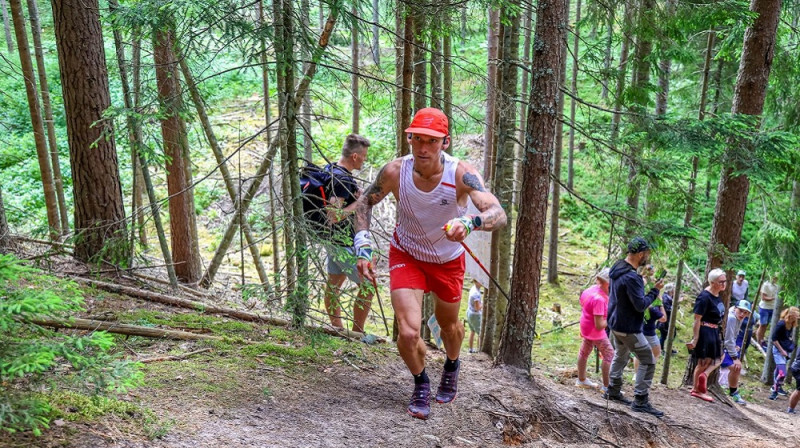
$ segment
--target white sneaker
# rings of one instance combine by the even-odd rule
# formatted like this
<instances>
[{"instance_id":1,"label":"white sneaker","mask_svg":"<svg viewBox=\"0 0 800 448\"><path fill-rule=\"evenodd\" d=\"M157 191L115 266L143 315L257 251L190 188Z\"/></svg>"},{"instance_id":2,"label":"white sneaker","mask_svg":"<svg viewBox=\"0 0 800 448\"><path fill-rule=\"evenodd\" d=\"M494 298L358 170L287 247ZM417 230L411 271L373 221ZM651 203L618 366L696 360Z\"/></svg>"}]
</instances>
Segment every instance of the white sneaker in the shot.
<instances>
[{"instance_id":1,"label":"white sneaker","mask_svg":"<svg viewBox=\"0 0 800 448\"><path fill-rule=\"evenodd\" d=\"M598 384L592 381L587 378L588 379L586 379L582 381L580 379L576 379L575 385L578 387L590 389L594 389L598 388Z\"/></svg>"}]
</instances>

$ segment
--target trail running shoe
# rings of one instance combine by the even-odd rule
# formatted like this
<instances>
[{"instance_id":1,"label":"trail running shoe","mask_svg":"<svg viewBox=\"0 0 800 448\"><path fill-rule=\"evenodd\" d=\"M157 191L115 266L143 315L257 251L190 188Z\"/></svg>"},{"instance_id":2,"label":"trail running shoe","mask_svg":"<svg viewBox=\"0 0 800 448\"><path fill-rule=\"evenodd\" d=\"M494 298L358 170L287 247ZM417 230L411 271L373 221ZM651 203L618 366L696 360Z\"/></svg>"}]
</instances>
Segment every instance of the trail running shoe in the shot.
<instances>
[{"instance_id":1,"label":"trail running shoe","mask_svg":"<svg viewBox=\"0 0 800 448\"><path fill-rule=\"evenodd\" d=\"M586 379L582 381L580 379L576 379L575 384L575 386L588 389L594 389L598 388L598 384L594 382L587 378L588 379Z\"/></svg>"},{"instance_id":2,"label":"trail running shoe","mask_svg":"<svg viewBox=\"0 0 800 448\"><path fill-rule=\"evenodd\" d=\"M777 393L781 396L787 396L789 395L782 387L778 387Z\"/></svg>"},{"instance_id":3,"label":"trail running shoe","mask_svg":"<svg viewBox=\"0 0 800 448\"><path fill-rule=\"evenodd\" d=\"M653 407L647 399L643 400L636 399L631 405L631 409L636 412L647 413L652 415L658 418L662 418L664 416L664 412L657 409Z\"/></svg>"},{"instance_id":4,"label":"trail running shoe","mask_svg":"<svg viewBox=\"0 0 800 448\"><path fill-rule=\"evenodd\" d=\"M436 401L439 403L448 403L452 401L456 398L457 394L458 375L460 370L460 361L455 371L451 372L443 371L439 387L436 396Z\"/></svg>"},{"instance_id":5,"label":"trail running shoe","mask_svg":"<svg viewBox=\"0 0 800 448\"><path fill-rule=\"evenodd\" d=\"M731 399L734 403L742 405L746 405L747 403L741 396L739 392L738 391L735 393L730 395Z\"/></svg>"},{"instance_id":6,"label":"trail running shoe","mask_svg":"<svg viewBox=\"0 0 800 448\"><path fill-rule=\"evenodd\" d=\"M787 411L788 414L792 414L795 415L797 414L796 410L792 408L788 408Z\"/></svg>"},{"instance_id":7,"label":"trail running shoe","mask_svg":"<svg viewBox=\"0 0 800 448\"><path fill-rule=\"evenodd\" d=\"M773 390L770 395L769 398L771 400L776 400L778 396L778 394L777 392Z\"/></svg>"},{"instance_id":8,"label":"trail running shoe","mask_svg":"<svg viewBox=\"0 0 800 448\"><path fill-rule=\"evenodd\" d=\"M611 394L607 391L603 394L603 398L611 401L615 401L620 403L626 405L630 406L632 403L632 401L626 398L622 393L612 394Z\"/></svg>"},{"instance_id":9,"label":"trail running shoe","mask_svg":"<svg viewBox=\"0 0 800 448\"><path fill-rule=\"evenodd\" d=\"M406 412L413 417L424 420L428 419L430 412L430 383L422 383L415 386L413 394Z\"/></svg>"}]
</instances>

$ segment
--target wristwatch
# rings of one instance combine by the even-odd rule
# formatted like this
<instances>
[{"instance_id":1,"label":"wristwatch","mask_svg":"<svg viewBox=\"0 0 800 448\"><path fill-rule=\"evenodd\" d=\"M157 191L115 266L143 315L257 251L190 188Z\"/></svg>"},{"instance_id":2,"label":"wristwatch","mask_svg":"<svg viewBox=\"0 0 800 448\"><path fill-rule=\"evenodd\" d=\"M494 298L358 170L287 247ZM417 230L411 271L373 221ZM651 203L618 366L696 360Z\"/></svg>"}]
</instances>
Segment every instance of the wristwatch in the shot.
<instances>
[{"instance_id":1,"label":"wristwatch","mask_svg":"<svg viewBox=\"0 0 800 448\"><path fill-rule=\"evenodd\" d=\"M472 218L472 223L475 230L479 230L482 224L482 220L480 216L478 215L474 215Z\"/></svg>"}]
</instances>

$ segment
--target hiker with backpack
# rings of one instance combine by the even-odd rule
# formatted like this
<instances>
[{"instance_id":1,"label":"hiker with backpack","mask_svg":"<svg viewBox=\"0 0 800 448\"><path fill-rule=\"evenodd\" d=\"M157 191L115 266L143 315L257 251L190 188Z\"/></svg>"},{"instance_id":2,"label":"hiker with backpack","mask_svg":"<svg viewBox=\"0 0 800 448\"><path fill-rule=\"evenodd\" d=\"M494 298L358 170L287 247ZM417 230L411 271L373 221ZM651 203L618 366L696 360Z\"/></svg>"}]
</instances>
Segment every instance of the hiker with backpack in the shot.
<instances>
[{"instance_id":1,"label":"hiker with backpack","mask_svg":"<svg viewBox=\"0 0 800 448\"><path fill-rule=\"evenodd\" d=\"M364 332L364 326L370 310L373 294L373 286L362 281L358 274L356 266L356 254L353 244L353 215L356 200L361 194L351 171L362 169L371 142L364 137L351 133L345 139L338 162L329 164L321 168L309 164L301 176L301 188L304 198L304 212L307 222L322 238L327 249L327 281L324 294L324 302L332 327L343 328L341 302L339 296L343 283L348 278L359 287L357 295L353 303L353 331Z\"/></svg>"},{"instance_id":2,"label":"hiker with backpack","mask_svg":"<svg viewBox=\"0 0 800 448\"><path fill-rule=\"evenodd\" d=\"M425 367L426 346L420 337L423 293L431 291L435 306L434 313L440 326L446 353L444 369L435 399L440 403L448 403L456 399L458 375L460 369L459 354L465 333L459 318L459 313L465 269L464 238L474 230L493 231L506 225L506 215L495 196L486 190L481 176L473 166L443 152L451 145L448 119L440 109L424 108L417 112L406 131L412 154L391 161L380 170L374 182L357 202L355 247L358 255L358 270L363 277L371 281L375 275L372 262L373 244L369 230L372 208L390 193L397 199L397 221L389 252L389 265L391 298L399 330L397 343L398 351L414 378L414 390L407 412L415 418L427 419L430 412L430 382ZM472 200L480 215L466 215L468 199Z\"/></svg>"}]
</instances>

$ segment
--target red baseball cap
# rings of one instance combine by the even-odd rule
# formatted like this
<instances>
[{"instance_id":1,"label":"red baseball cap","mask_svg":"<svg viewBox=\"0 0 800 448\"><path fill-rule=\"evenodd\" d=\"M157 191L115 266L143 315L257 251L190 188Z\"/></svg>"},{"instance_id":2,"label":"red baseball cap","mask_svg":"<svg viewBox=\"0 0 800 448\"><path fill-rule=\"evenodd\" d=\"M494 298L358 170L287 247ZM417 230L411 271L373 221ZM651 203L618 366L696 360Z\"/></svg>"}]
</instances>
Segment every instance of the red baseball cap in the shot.
<instances>
[{"instance_id":1,"label":"red baseball cap","mask_svg":"<svg viewBox=\"0 0 800 448\"><path fill-rule=\"evenodd\" d=\"M439 138L447 136L449 132L449 124L447 116L441 110L434 108L423 108L416 113L409 127L404 132L427 135Z\"/></svg>"}]
</instances>

